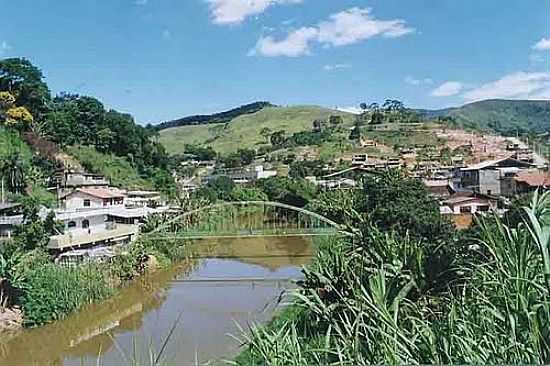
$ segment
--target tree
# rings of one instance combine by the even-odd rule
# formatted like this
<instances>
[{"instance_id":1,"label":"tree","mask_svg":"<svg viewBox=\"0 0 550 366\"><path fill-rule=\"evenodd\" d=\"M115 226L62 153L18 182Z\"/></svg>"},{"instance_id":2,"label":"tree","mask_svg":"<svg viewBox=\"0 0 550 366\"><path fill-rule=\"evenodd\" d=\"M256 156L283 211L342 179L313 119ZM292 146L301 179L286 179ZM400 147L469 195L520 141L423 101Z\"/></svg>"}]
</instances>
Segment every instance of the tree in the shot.
<instances>
[{"instance_id":1,"label":"tree","mask_svg":"<svg viewBox=\"0 0 550 366\"><path fill-rule=\"evenodd\" d=\"M272 130L268 127L264 127L260 132L260 134L264 139L266 143L269 143L271 134L272 136Z\"/></svg>"},{"instance_id":2,"label":"tree","mask_svg":"<svg viewBox=\"0 0 550 366\"><path fill-rule=\"evenodd\" d=\"M337 115L331 115L329 118L329 123L333 128L337 128L344 123L343 118L344 117Z\"/></svg>"},{"instance_id":3,"label":"tree","mask_svg":"<svg viewBox=\"0 0 550 366\"><path fill-rule=\"evenodd\" d=\"M317 119L313 121L312 126L313 132L320 132L322 131L325 124L326 124L325 121L318 119Z\"/></svg>"},{"instance_id":4,"label":"tree","mask_svg":"<svg viewBox=\"0 0 550 366\"><path fill-rule=\"evenodd\" d=\"M357 124L357 121L354 127L350 133L349 138L351 140L357 141L360 140L361 136L361 130L358 122Z\"/></svg>"},{"instance_id":5,"label":"tree","mask_svg":"<svg viewBox=\"0 0 550 366\"><path fill-rule=\"evenodd\" d=\"M31 113L24 107L17 107L15 103L16 99L11 93L7 92L0 92L0 122L2 122L8 126L23 126L30 125L33 121L33 117Z\"/></svg>"},{"instance_id":6,"label":"tree","mask_svg":"<svg viewBox=\"0 0 550 366\"><path fill-rule=\"evenodd\" d=\"M48 112L48 102L51 100L50 91L47 85L43 80L43 75L40 69L35 66L29 61L23 58L9 58L0 61L0 90L8 91L16 97L15 103L19 106L25 107L29 112L39 120Z\"/></svg>"},{"instance_id":7,"label":"tree","mask_svg":"<svg viewBox=\"0 0 550 366\"><path fill-rule=\"evenodd\" d=\"M275 147L282 147L286 141L286 135L285 137L286 132L284 130L280 130L280 131L275 132L271 135L270 140L271 144Z\"/></svg>"},{"instance_id":8,"label":"tree","mask_svg":"<svg viewBox=\"0 0 550 366\"><path fill-rule=\"evenodd\" d=\"M12 193L17 194L23 193L24 189L26 185L25 178L25 173L27 169L27 166L19 151L12 151L7 155L2 157L2 161L0 161L0 176L7 185L8 191Z\"/></svg>"}]
</instances>

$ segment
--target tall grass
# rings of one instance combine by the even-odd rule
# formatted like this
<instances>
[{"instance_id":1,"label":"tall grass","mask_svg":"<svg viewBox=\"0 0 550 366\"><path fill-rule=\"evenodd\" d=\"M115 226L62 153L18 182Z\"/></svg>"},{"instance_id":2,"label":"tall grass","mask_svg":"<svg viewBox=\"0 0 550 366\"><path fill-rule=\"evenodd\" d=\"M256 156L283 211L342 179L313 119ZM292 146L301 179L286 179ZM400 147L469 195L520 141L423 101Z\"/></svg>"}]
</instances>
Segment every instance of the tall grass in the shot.
<instances>
[{"instance_id":1,"label":"tall grass","mask_svg":"<svg viewBox=\"0 0 550 366\"><path fill-rule=\"evenodd\" d=\"M476 260L460 262L454 270L462 275L461 282L430 285L425 276L430 270L426 247L410 239L379 232L373 227L368 232L369 240L339 241L322 247L316 263L305 271L306 281L294 297L295 315L273 326L253 328L243 337L248 349L235 361L236 364L287 365L336 364L341 365L396 364L532 363L541 364L550 362L550 261L548 253L550 233L550 194L534 195L531 206L525 207L526 217L517 227L508 227L499 218L480 220L477 244L468 246Z\"/></svg>"}]
</instances>

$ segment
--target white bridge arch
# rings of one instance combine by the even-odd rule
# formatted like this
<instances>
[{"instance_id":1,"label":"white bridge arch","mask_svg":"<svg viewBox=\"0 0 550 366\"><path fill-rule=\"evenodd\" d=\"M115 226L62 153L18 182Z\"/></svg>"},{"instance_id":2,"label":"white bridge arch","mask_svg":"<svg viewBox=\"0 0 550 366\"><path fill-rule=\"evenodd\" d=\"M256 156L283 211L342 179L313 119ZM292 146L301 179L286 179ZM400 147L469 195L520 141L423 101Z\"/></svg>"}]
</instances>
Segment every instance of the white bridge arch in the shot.
<instances>
[{"instance_id":1,"label":"white bridge arch","mask_svg":"<svg viewBox=\"0 0 550 366\"><path fill-rule=\"evenodd\" d=\"M232 237L255 236L289 236L312 235L333 235L338 233L348 235L344 226L333 221L322 215L306 209L278 202L268 201L233 201L231 202L222 202L198 208L179 214L163 223L150 232L145 234L152 239L161 239L180 238L197 239L209 237ZM192 225L200 225L200 223L190 224L191 218L211 213L222 214L231 218L230 212L249 207L263 209L264 217L266 209L277 210L278 214L275 220L281 220L281 223L273 222L271 227L240 228L222 223L200 230L195 230ZM291 222L285 217L281 218L280 212L293 213ZM168 234L163 237L163 233Z\"/></svg>"}]
</instances>

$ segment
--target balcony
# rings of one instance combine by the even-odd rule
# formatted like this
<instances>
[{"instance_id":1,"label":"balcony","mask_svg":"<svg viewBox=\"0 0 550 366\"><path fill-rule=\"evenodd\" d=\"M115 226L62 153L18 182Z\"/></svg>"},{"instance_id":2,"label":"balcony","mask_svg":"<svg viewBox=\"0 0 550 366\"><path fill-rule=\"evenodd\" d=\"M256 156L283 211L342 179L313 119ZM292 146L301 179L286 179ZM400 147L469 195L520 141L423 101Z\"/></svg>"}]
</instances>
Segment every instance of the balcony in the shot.
<instances>
[{"instance_id":1,"label":"balcony","mask_svg":"<svg viewBox=\"0 0 550 366\"><path fill-rule=\"evenodd\" d=\"M53 250L62 250L70 248L74 248L92 246L102 244L106 245L115 244L121 241L127 240L132 241L139 232L139 227L136 225L111 224L100 229L92 227L90 234L86 231L71 232L64 234L50 237L50 240L47 248Z\"/></svg>"}]
</instances>

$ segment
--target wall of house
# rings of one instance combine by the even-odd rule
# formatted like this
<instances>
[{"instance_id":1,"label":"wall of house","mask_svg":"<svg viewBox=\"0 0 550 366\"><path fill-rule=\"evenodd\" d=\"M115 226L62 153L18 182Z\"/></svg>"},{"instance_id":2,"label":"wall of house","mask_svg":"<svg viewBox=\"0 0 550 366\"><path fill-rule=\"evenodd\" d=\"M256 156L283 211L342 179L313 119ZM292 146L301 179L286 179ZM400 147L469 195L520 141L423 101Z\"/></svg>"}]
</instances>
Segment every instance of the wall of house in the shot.
<instances>
[{"instance_id":1,"label":"wall of house","mask_svg":"<svg viewBox=\"0 0 550 366\"><path fill-rule=\"evenodd\" d=\"M453 214L458 215L466 213L474 214L478 212L479 211L487 211L492 207L489 203L481 201L470 201L472 202L467 202L459 204L456 205L451 208L453 212ZM470 212L462 212L462 208L468 208Z\"/></svg>"},{"instance_id":2,"label":"wall of house","mask_svg":"<svg viewBox=\"0 0 550 366\"><path fill-rule=\"evenodd\" d=\"M486 169L488 170L479 170L479 190L475 190L482 194L493 195L501 195L501 190L500 171L496 170Z\"/></svg>"},{"instance_id":3,"label":"wall of house","mask_svg":"<svg viewBox=\"0 0 550 366\"><path fill-rule=\"evenodd\" d=\"M471 171L462 171L460 177L461 177L460 182L460 187L457 188L472 189L476 189L479 185L479 171L473 170Z\"/></svg>"},{"instance_id":4,"label":"wall of house","mask_svg":"<svg viewBox=\"0 0 550 366\"><path fill-rule=\"evenodd\" d=\"M90 196L81 192L75 192L68 196L65 200L65 209L83 209L87 208L91 209L104 208L102 199ZM90 206L84 206L84 200L90 200Z\"/></svg>"},{"instance_id":5,"label":"wall of house","mask_svg":"<svg viewBox=\"0 0 550 366\"><path fill-rule=\"evenodd\" d=\"M105 215L89 215L91 216L86 216L70 219L64 221L65 229L65 233L73 232L88 231L88 228L83 227L84 220L88 220L90 232L91 231L101 230L105 229L105 225L106 217ZM71 222L77 225L74 226L68 224L72 223Z\"/></svg>"}]
</instances>

